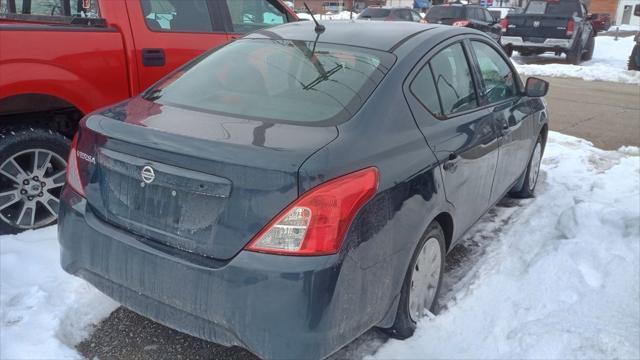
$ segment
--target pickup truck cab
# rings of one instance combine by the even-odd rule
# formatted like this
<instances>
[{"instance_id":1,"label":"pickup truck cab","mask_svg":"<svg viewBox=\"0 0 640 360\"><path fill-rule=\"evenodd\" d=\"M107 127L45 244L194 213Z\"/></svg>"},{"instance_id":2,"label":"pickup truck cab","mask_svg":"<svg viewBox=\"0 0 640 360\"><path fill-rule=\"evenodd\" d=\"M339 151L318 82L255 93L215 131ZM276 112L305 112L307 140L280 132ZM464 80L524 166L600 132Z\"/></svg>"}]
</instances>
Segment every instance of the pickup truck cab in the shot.
<instances>
[{"instance_id":1,"label":"pickup truck cab","mask_svg":"<svg viewBox=\"0 0 640 360\"><path fill-rule=\"evenodd\" d=\"M0 150L0 235L49 225L56 221L60 191L65 180L66 159L71 138L76 131L79 121L85 114L136 95L181 65L210 49L227 43L249 32L269 26L298 20L296 15L280 0L0 0Z\"/></svg>"},{"instance_id":2,"label":"pickup truck cab","mask_svg":"<svg viewBox=\"0 0 640 360\"><path fill-rule=\"evenodd\" d=\"M578 0L530 0L523 14L516 14L510 13L501 23L503 33L501 44L509 56L514 50L525 56L552 52L557 55L566 54L568 62L576 65L592 58L595 45L595 39L596 33L593 28L591 20L592 16L582 2Z\"/></svg>"}]
</instances>

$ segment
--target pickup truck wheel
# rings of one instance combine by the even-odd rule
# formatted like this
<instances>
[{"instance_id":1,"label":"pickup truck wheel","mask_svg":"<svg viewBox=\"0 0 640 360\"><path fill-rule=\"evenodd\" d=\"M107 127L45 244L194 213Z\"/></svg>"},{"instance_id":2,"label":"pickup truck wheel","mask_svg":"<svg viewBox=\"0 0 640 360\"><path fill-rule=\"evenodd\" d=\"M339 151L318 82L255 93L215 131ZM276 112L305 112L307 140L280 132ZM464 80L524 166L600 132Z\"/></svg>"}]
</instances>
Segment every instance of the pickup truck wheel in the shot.
<instances>
[{"instance_id":1,"label":"pickup truck wheel","mask_svg":"<svg viewBox=\"0 0 640 360\"><path fill-rule=\"evenodd\" d=\"M66 160L69 149L70 141L62 135L46 129L25 127L8 129L0 133L0 234L18 233L24 230L40 228L55 223L57 218L59 199L66 176Z\"/></svg>"},{"instance_id":2,"label":"pickup truck wheel","mask_svg":"<svg viewBox=\"0 0 640 360\"><path fill-rule=\"evenodd\" d=\"M508 57L511 58L513 54L513 49L509 47L507 48L503 48L503 49Z\"/></svg>"},{"instance_id":3,"label":"pickup truck wheel","mask_svg":"<svg viewBox=\"0 0 640 360\"><path fill-rule=\"evenodd\" d=\"M595 37L591 36L588 41L587 46L587 51L583 53L582 58L583 61L588 61L592 59L595 47Z\"/></svg>"},{"instance_id":4,"label":"pickup truck wheel","mask_svg":"<svg viewBox=\"0 0 640 360\"><path fill-rule=\"evenodd\" d=\"M629 58L628 65L628 70L640 71L639 65L636 60L637 58L638 60L638 53L640 46L636 45L635 45Z\"/></svg>"},{"instance_id":5,"label":"pickup truck wheel","mask_svg":"<svg viewBox=\"0 0 640 360\"><path fill-rule=\"evenodd\" d=\"M568 51L566 57L567 55L567 61L571 64L575 65L579 65L581 61L582 57L582 47L579 46L575 49Z\"/></svg>"},{"instance_id":6,"label":"pickup truck wheel","mask_svg":"<svg viewBox=\"0 0 640 360\"><path fill-rule=\"evenodd\" d=\"M434 310L441 285L444 271L445 249L445 240L444 233L439 223L435 221L430 224L418 245L411 259L402 287L395 321L392 327L384 330L391 336L400 339L405 339L413 335L418 321L429 312Z\"/></svg>"}]
</instances>

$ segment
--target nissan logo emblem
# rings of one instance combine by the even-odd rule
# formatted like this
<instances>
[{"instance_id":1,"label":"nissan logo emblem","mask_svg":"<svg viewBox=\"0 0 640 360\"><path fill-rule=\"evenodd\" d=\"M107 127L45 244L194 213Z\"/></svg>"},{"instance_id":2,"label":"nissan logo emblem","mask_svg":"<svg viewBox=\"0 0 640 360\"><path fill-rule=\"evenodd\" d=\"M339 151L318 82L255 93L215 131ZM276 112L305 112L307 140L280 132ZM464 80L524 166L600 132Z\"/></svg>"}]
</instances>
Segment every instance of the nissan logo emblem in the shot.
<instances>
[{"instance_id":1,"label":"nissan logo emblem","mask_svg":"<svg viewBox=\"0 0 640 360\"><path fill-rule=\"evenodd\" d=\"M150 166L146 166L142 168L141 175L142 179L145 183L149 184L153 182L155 178L155 173L152 167Z\"/></svg>"}]
</instances>

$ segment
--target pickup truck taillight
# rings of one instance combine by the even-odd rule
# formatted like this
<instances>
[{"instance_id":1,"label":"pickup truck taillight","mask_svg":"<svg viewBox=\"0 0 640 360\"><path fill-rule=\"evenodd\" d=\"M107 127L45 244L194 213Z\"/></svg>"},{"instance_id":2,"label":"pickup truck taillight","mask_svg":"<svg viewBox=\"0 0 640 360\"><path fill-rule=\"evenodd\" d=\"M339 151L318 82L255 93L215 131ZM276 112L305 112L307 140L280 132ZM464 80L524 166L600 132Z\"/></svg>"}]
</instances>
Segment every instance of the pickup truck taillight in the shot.
<instances>
[{"instance_id":1,"label":"pickup truck taillight","mask_svg":"<svg viewBox=\"0 0 640 360\"><path fill-rule=\"evenodd\" d=\"M377 168L371 167L342 176L319 185L301 196L278 215L245 247L250 251L285 255L309 256L335 254L339 251L347 231L359 210L377 193L379 173Z\"/></svg>"},{"instance_id":2,"label":"pickup truck taillight","mask_svg":"<svg viewBox=\"0 0 640 360\"><path fill-rule=\"evenodd\" d=\"M460 20L453 23L453 26L460 27L465 27L469 25L471 23L467 20Z\"/></svg>"},{"instance_id":3,"label":"pickup truck taillight","mask_svg":"<svg viewBox=\"0 0 640 360\"><path fill-rule=\"evenodd\" d=\"M79 133L76 133L73 139L67 165L67 184L77 193L84 197L85 196L84 187L87 170L87 166L95 165L96 161L94 156L80 150L79 149Z\"/></svg>"},{"instance_id":4,"label":"pickup truck taillight","mask_svg":"<svg viewBox=\"0 0 640 360\"><path fill-rule=\"evenodd\" d=\"M566 35L568 36L572 36L574 32L575 28L575 21L572 19L570 19L567 24L566 31Z\"/></svg>"},{"instance_id":5,"label":"pickup truck taillight","mask_svg":"<svg viewBox=\"0 0 640 360\"><path fill-rule=\"evenodd\" d=\"M500 24L502 32L507 32L508 26L509 23L507 18L505 18L500 21Z\"/></svg>"}]
</instances>

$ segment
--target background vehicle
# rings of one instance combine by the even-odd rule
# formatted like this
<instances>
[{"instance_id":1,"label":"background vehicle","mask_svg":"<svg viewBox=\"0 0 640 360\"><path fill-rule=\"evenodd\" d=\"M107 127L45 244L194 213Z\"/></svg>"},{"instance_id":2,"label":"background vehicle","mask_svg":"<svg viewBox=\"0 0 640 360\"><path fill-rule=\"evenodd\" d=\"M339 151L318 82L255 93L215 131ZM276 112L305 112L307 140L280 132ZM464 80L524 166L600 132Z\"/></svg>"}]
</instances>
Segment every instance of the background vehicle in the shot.
<instances>
[{"instance_id":1,"label":"background vehicle","mask_svg":"<svg viewBox=\"0 0 640 360\"><path fill-rule=\"evenodd\" d=\"M486 9L488 10L493 14L496 19L500 20L504 18L510 13L514 13L516 14L521 13L525 10L523 8L515 7L490 7Z\"/></svg>"},{"instance_id":2,"label":"background vehicle","mask_svg":"<svg viewBox=\"0 0 640 360\"><path fill-rule=\"evenodd\" d=\"M570 64L578 64L582 61L591 59L594 51L596 34L591 23L591 18L584 4L578 0L530 0L523 14L508 14L501 24L503 31L501 43L506 52L511 55L515 49L523 56L552 52L558 55L565 53Z\"/></svg>"},{"instance_id":3,"label":"background vehicle","mask_svg":"<svg viewBox=\"0 0 640 360\"><path fill-rule=\"evenodd\" d=\"M249 31L297 19L290 9L278 0L121 0L117 1L47 0L0 0L0 173L0 234L40 227L56 220L58 198L64 177L59 172L65 165L69 142L82 116L98 108L120 101L137 94L177 67L211 48L228 42Z\"/></svg>"},{"instance_id":4,"label":"background vehicle","mask_svg":"<svg viewBox=\"0 0 640 360\"><path fill-rule=\"evenodd\" d=\"M631 70L640 71L640 31L635 35L634 39L636 44L634 46L628 62L628 69ZM640 5L635 5L634 10L634 16L640 16Z\"/></svg>"},{"instance_id":5,"label":"background vehicle","mask_svg":"<svg viewBox=\"0 0 640 360\"><path fill-rule=\"evenodd\" d=\"M592 25L595 32L605 31L609 29L611 25L610 16L608 13L596 13L592 15Z\"/></svg>"},{"instance_id":6,"label":"background vehicle","mask_svg":"<svg viewBox=\"0 0 640 360\"><path fill-rule=\"evenodd\" d=\"M85 117L72 146L67 183L61 201L59 232L62 266L135 311L180 330L222 344L244 346L260 357L272 359L322 359L374 326L385 328L396 338L410 337L425 310L433 309L441 281L446 251L453 248L468 228L508 192L517 197L532 197L547 136L546 82L530 77L525 85L497 42L473 29L410 23L358 21L327 22L324 33L308 21L284 25L249 35L191 63L139 96Z\"/></svg>"},{"instance_id":7,"label":"background vehicle","mask_svg":"<svg viewBox=\"0 0 640 360\"><path fill-rule=\"evenodd\" d=\"M488 10L480 6L470 5L438 5L432 7L426 14L425 19L428 23L437 24L441 24L472 28L486 33L496 41L499 42L501 34L501 29L499 23Z\"/></svg>"},{"instance_id":8,"label":"background vehicle","mask_svg":"<svg viewBox=\"0 0 640 360\"><path fill-rule=\"evenodd\" d=\"M379 7L369 6L362 11L358 16L358 19L363 20L371 20L396 21L423 22L422 18L419 13L415 10L408 8L384 7Z\"/></svg>"}]
</instances>

